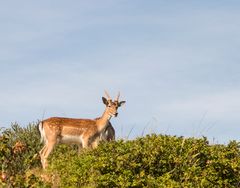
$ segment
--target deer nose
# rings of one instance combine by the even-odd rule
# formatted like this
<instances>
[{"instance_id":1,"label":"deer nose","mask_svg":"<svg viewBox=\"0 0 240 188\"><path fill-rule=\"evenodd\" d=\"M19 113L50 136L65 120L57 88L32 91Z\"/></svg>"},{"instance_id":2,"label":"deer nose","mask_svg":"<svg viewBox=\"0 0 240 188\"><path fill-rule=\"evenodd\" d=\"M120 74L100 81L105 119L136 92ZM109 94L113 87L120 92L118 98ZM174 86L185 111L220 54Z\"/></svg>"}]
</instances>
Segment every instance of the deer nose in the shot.
<instances>
[{"instance_id":1,"label":"deer nose","mask_svg":"<svg viewBox=\"0 0 240 188\"><path fill-rule=\"evenodd\" d=\"M119 116L118 115L118 113L115 113L115 117Z\"/></svg>"}]
</instances>

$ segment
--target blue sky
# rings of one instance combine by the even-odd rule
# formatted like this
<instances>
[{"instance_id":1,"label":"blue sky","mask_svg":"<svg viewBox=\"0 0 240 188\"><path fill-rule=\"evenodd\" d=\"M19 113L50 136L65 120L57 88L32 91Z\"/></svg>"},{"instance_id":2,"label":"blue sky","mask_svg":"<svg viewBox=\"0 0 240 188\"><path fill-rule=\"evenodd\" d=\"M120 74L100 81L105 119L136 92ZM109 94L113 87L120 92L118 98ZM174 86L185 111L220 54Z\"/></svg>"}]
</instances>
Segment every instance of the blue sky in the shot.
<instances>
[{"instance_id":1,"label":"blue sky","mask_svg":"<svg viewBox=\"0 0 240 188\"><path fill-rule=\"evenodd\" d=\"M240 43L240 3L236 1L144 1L140 0L68 1L42 1L38 2L28 1L0 2L0 21L1 25L0 36L0 126L9 127L12 122L17 122L24 126L39 119L54 116L61 116L81 118L94 118L101 115L104 109L101 98L106 88L113 97L121 90L121 98L127 101L126 105L119 110L119 117L112 119L118 137L131 138L153 132L174 135L193 136L197 137L206 136L213 142L224 143L234 139L239 140L240 125L240 55L239 51Z\"/></svg>"}]
</instances>

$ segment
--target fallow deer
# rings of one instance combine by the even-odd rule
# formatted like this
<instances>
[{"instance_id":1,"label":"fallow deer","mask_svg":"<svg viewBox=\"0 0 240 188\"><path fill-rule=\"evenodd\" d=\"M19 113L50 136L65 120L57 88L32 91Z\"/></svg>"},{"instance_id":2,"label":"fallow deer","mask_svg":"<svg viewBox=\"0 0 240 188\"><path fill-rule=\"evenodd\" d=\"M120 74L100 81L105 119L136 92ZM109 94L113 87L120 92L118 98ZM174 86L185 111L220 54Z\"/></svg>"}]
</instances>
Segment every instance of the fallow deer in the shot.
<instances>
[{"instance_id":1,"label":"fallow deer","mask_svg":"<svg viewBox=\"0 0 240 188\"><path fill-rule=\"evenodd\" d=\"M100 139L107 140L111 139L111 136L109 136L109 131L112 131L110 125L110 120L113 116L117 117L118 113L118 107L122 106L126 101L119 101L120 94L119 92L114 102L105 90L106 97L108 98L102 97L103 102L106 106L104 112L100 118L92 119L78 119L58 117L54 117L44 120L39 123L39 128L41 136L41 140L44 141L44 146L39 152L41 160L42 165L44 169L47 167L47 159L49 155L52 151L55 145L59 143L75 143L84 148L92 147L93 148L97 147Z\"/></svg>"}]
</instances>

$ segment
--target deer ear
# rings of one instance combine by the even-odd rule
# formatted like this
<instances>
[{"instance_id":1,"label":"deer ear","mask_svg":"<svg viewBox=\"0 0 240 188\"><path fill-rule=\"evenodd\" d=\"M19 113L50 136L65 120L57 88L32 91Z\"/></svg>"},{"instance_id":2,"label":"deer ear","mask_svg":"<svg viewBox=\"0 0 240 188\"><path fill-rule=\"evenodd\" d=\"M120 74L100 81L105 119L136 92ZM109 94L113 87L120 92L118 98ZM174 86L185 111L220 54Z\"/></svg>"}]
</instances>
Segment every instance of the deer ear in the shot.
<instances>
[{"instance_id":1,"label":"deer ear","mask_svg":"<svg viewBox=\"0 0 240 188\"><path fill-rule=\"evenodd\" d=\"M108 105L108 100L104 97L102 97L102 100L105 105Z\"/></svg>"},{"instance_id":2,"label":"deer ear","mask_svg":"<svg viewBox=\"0 0 240 188\"><path fill-rule=\"evenodd\" d=\"M125 104L126 102L127 101L123 101L119 102L118 106L120 107L121 106Z\"/></svg>"}]
</instances>

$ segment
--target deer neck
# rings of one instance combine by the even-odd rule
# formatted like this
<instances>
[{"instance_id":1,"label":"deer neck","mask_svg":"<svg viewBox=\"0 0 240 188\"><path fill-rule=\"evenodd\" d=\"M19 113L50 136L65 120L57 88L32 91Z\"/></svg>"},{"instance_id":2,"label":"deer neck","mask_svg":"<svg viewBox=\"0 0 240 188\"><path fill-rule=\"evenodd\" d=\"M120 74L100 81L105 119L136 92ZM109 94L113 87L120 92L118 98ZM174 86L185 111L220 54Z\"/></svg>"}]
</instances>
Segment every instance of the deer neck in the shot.
<instances>
[{"instance_id":1,"label":"deer neck","mask_svg":"<svg viewBox=\"0 0 240 188\"><path fill-rule=\"evenodd\" d=\"M98 127L98 131L101 132L106 128L109 123L109 121L111 118L111 117L107 112L106 110L105 110L102 116L97 121Z\"/></svg>"}]
</instances>

